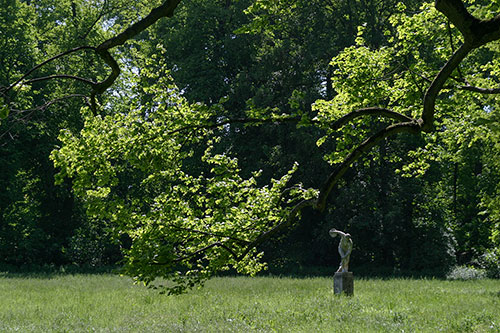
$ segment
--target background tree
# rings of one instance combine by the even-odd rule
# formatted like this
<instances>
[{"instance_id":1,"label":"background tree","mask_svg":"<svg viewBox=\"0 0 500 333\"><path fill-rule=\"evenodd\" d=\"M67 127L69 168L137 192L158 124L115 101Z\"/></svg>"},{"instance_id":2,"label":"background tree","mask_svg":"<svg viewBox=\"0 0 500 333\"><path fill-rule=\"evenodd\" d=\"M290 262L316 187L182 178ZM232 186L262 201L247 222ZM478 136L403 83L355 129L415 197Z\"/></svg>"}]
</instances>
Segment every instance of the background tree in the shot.
<instances>
[{"instance_id":1,"label":"background tree","mask_svg":"<svg viewBox=\"0 0 500 333\"><path fill-rule=\"evenodd\" d=\"M253 250L296 223L295 216L307 206L322 211L329 205L331 216L323 220L305 210L307 218L295 239L315 238L323 245L332 219L360 235L360 259L363 263L380 263L400 269L446 268L456 247L464 261L492 246L495 239L495 209L485 210L495 199L496 172L491 172L481 181L470 181L465 175L483 175L482 166L471 166L471 160L496 147L494 136L461 154L456 153L465 145L454 145L449 129L457 128L464 138L479 137L481 129L488 133L495 118L496 88L478 88L488 84L497 69L495 44L487 44L498 38L498 23L485 15L498 11L494 4L475 3L466 8L461 1L436 1L437 12L431 4L424 4L414 16L412 3L387 6L387 2L320 2L254 1L246 12L254 17L251 22L239 11L249 3L239 1L215 3L187 2L168 25L145 30L163 17L172 15L179 2L168 1L151 11L140 3L120 10L119 2L99 4L86 36L96 36L92 42L67 46L70 51L48 54L49 60L34 69L42 70L60 62L73 74L63 74L58 66L50 75L9 80L2 89L4 114L17 115L11 103L19 98L15 93L41 82L73 81L78 99L89 104L82 109L83 129L65 130L60 137L63 145L51 155L60 170L59 181L70 175L73 189L86 208L90 218L107 227L117 240L128 238L125 271L148 284L161 275L178 283L169 290L176 293L222 270L232 269L253 274L263 267L260 252ZM310 147L316 142L335 171L328 174L328 164L323 164L319 173L311 173L320 163ZM72 69L73 57L87 51L90 66ZM312 246L302 261L328 251L329 246ZM391 168L399 168L404 175L421 175L416 179L404 179L388 173ZM349 34L329 34L327 29L347 25ZM335 59L328 63L327 53L319 41L328 41ZM49 95L42 109L66 94ZM398 158L405 150L424 145L405 158ZM191 19L200 28L198 34L190 33ZM74 17L79 5L71 2L68 7ZM302 168L292 167L292 160L304 160ZM185 53L199 43L202 52ZM276 172L286 175L278 180L269 180ZM423 134L416 138L407 134L388 139L398 133ZM170 78L170 73L182 86L178 89ZM111 69L107 74L102 71L104 62ZM441 177L453 165L451 176ZM165 41L154 44L162 33ZM462 118L469 117L472 121L464 125ZM335 189L338 194L334 199L329 194ZM369 159L359 159L367 151ZM462 163L452 156L463 156Z\"/></svg>"}]
</instances>

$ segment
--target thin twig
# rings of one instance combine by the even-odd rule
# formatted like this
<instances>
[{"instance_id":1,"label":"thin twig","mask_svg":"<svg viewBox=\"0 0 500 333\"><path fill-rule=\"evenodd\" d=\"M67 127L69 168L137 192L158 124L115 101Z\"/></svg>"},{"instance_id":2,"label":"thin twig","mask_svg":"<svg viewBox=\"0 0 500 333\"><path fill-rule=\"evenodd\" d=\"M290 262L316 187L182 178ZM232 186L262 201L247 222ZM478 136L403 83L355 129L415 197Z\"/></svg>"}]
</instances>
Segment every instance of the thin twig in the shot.
<instances>
[{"instance_id":1,"label":"thin twig","mask_svg":"<svg viewBox=\"0 0 500 333\"><path fill-rule=\"evenodd\" d=\"M49 76L35 78L24 81L23 84L28 84L43 81L54 79L70 79L86 83L86 84L95 85L96 83L88 79L76 76L70 75L51 75Z\"/></svg>"}]
</instances>

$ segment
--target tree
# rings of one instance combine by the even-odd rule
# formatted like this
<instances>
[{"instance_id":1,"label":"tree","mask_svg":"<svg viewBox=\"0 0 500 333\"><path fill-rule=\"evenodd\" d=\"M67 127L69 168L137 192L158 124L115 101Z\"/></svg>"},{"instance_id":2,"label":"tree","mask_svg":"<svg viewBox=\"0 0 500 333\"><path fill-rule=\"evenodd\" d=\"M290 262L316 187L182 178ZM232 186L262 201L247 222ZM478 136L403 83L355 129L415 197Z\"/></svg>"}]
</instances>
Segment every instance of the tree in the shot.
<instances>
[{"instance_id":1,"label":"tree","mask_svg":"<svg viewBox=\"0 0 500 333\"><path fill-rule=\"evenodd\" d=\"M80 51L92 51L111 68L111 73L101 81L60 74L51 76L46 80L67 79L82 82L90 87L90 104L82 110L86 123L80 133L63 132L60 137L63 146L53 152L52 157L60 169L59 178L70 177L76 194L84 200L90 214L108 222L116 237L127 234L133 243L126 253L125 272L149 284L158 276L174 280L175 286L166 286L170 292L180 292L220 271L233 267L242 272L254 273L263 267L256 247L292 225L300 211L309 206L323 212L331 193L347 171L365 153L387 138L402 133L432 135L436 122L441 124L444 131L447 117L454 117L451 111L464 104L461 97L470 102L468 111L490 119L496 112L496 99L492 96L487 106L494 110L486 113L470 92L496 94L498 89L477 87L495 74L496 66L484 62L495 58L497 50L491 42L500 39L500 16L479 19L480 5L474 15L470 14L474 7L457 0L437 0L434 7L427 3L417 15L409 16L404 13L404 5L400 6L401 14L391 18L396 30L391 45L371 50L365 43L362 26L355 46L347 48L330 62L335 70L332 76L335 95L330 101L317 101L312 109L317 115L312 119L265 108L251 108L253 118L228 118L219 102L209 106L189 102L173 84L164 65L153 71L142 67L139 75L146 84L134 85L134 76L126 75L128 82L120 88L129 94L116 99L108 95L107 103L114 103L112 112L107 111L109 106L100 107L96 97L110 90L128 59L116 60L109 50L125 43L163 17L172 15L180 1L167 1L119 33L103 41L96 47L77 47L54 56L1 90L5 105L14 87L31 83L37 79L27 79L29 74L56 59ZM297 165L281 178L263 186L257 183L258 172L247 178L240 176L237 160L228 156L216 143L235 124L290 123L321 128L327 133L317 143L335 139L335 150L326 157L335 169L318 190L306 189L300 184L286 187ZM193 171L185 162L194 155L193 146L205 146L202 161L206 167ZM140 103L136 97L144 92L153 96ZM261 6L268 6L268 1L259 1ZM342 139L335 137L341 128ZM462 44L454 49L457 38ZM497 11L494 3L488 8ZM451 77L454 81L445 85Z\"/></svg>"}]
</instances>

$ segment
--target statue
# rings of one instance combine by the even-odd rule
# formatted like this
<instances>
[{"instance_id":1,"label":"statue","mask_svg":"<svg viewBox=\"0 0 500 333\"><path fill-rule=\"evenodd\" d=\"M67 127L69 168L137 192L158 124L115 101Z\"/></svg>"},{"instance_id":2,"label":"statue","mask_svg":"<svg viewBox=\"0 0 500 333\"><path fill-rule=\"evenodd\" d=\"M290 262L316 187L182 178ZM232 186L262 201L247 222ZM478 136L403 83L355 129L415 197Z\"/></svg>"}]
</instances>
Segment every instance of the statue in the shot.
<instances>
[{"instance_id":1,"label":"statue","mask_svg":"<svg viewBox=\"0 0 500 333\"><path fill-rule=\"evenodd\" d=\"M337 271L338 272L348 272L348 268L350 256L351 252L352 252L353 242L349 233L345 233L334 228L329 231L330 236L334 238L337 234L341 236L341 238L338 249L341 259L341 263Z\"/></svg>"}]
</instances>

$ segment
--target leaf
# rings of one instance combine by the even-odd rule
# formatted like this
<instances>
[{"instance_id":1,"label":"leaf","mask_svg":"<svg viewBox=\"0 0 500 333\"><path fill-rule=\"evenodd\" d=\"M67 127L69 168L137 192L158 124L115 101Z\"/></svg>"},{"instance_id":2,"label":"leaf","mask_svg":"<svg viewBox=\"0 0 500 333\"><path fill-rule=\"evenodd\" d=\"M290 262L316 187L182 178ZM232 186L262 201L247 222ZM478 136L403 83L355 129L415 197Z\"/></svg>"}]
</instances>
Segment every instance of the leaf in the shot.
<instances>
[{"instance_id":1,"label":"leaf","mask_svg":"<svg viewBox=\"0 0 500 333\"><path fill-rule=\"evenodd\" d=\"M8 116L10 112L10 110L7 105L2 104L0 107L0 119L6 119Z\"/></svg>"}]
</instances>

